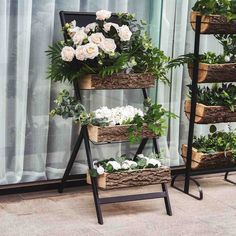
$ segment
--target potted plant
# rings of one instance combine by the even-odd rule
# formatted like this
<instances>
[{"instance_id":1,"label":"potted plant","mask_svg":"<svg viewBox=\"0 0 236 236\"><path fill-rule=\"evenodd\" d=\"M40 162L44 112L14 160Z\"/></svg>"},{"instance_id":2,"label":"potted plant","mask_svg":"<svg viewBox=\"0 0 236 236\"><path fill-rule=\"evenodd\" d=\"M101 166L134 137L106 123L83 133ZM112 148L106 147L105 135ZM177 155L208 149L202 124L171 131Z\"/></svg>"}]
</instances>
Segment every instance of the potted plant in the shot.
<instances>
[{"instance_id":1,"label":"potted plant","mask_svg":"<svg viewBox=\"0 0 236 236\"><path fill-rule=\"evenodd\" d=\"M176 118L175 115L167 111L160 105L151 103L150 99L145 100L144 105L144 111L130 106L117 107L110 109L106 107L102 107L92 112L87 113L83 105L77 101L73 96L72 98L67 90L63 90L59 95L55 101L56 107L50 112L51 116L59 115L66 119L70 117L74 119L74 121L80 125L87 125L90 140L96 142L130 141L133 143L139 141L143 137L150 138L162 135L165 132L166 126L165 118L169 117Z\"/></svg>"},{"instance_id":2,"label":"potted plant","mask_svg":"<svg viewBox=\"0 0 236 236\"><path fill-rule=\"evenodd\" d=\"M195 123L206 124L210 123L231 122L236 122L236 112L235 108L236 104L236 86L231 83L227 84L222 84L220 87L218 84L214 84L210 89L208 86L202 87L198 87L197 94L197 101L196 108ZM191 106L191 100L186 100L184 110L185 108L185 113L188 118L190 118ZM190 88L190 92L189 96L191 99L191 85Z\"/></svg>"},{"instance_id":3,"label":"potted plant","mask_svg":"<svg viewBox=\"0 0 236 236\"><path fill-rule=\"evenodd\" d=\"M119 188L150 185L156 184L165 183L169 182L171 178L170 173L170 168L162 165L160 159L160 155L152 154L148 156L144 156L143 154L139 154L136 161L123 156L116 158L112 158L100 161L94 161L94 169L90 170L90 173L87 174L87 183L91 184L91 177L97 177L97 183L99 188L106 190Z\"/></svg>"},{"instance_id":4,"label":"potted plant","mask_svg":"<svg viewBox=\"0 0 236 236\"><path fill-rule=\"evenodd\" d=\"M111 12L103 10L96 12L96 22L91 23L84 27L77 27L75 19L71 22L66 23L63 29L64 33L68 36L68 40L60 41L49 47L47 54L51 61L47 77L53 81L65 82L63 81L76 82L73 84L78 84L80 89L107 89L144 88L153 87L155 83L155 79L160 79L161 81L168 82L167 75L167 70L177 65L171 64L171 60L160 50L152 45L151 40L145 31L145 21L137 22L134 15L125 13L117 14L116 22L112 22Z\"/></svg>"},{"instance_id":5,"label":"potted plant","mask_svg":"<svg viewBox=\"0 0 236 236\"><path fill-rule=\"evenodd\" d=\"M202 135L198 137L194 137L193 144L191 169L207 168L217 168L235 166L236 137L235 130L228 132L221 131L217 131L215 126L213 124L210 128L210 133L206 136ZM186 162L187 154L187 145L183 144L182 147L182 156L184 161Z\"/></svg>"},{"instance_id":6,"label":"potted plant","mask_svg":"<svg viewBox=\"0 0 236 236\"><path fill-rule=\"evenodd\" d=\"M235 19L236 7L235 1L227 0L198 0L192 8L193 12L191 12L190 18L190 22L193 29L194 31L196 27L196 17L197 15L201 15L201 25L200 32L203 34L231 34L236 33L236 22L233 20Z\"/></svg>"}]
</instances>

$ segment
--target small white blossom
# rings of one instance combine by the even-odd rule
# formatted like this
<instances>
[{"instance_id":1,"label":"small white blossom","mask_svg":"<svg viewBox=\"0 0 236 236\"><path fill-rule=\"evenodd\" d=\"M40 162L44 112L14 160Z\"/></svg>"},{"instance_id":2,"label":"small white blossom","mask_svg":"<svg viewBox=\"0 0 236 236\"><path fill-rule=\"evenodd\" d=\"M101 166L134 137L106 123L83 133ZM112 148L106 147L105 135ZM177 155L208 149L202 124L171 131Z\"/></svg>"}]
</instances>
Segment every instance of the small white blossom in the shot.
<instances>
[{"instance_id":1,"label":"small white blossom","mask_svg":"<svg viewBox=\"0 0 236 236\"><path fill-rule=\"evenodd\" d=\"M62 60L70 62L73 60L75 53L75 51L73 47L66 46L64 47L63 48L61 52L61 56Z\"/></svg>"},{"instance_id":2,"label":"small white blossom","mask_svg":"<svg viewBox=\"0 0 236 236\"><path fill-rule=\"evenodd\" d=\"M130 168L129 164L124 162L121 167L122 169L126 169L124 170L130 169Z\"/></svg>"},{"instance_id":3,"label":"small white blossom","mask_svg":"<svg viewBox=\"0 0 236 236\"><path fill-rule=\"evenodd\" d=\"M96 168L97 172L99 175L103 175L105 171L103 167L101 166L100 165L97 169Z\"/></svg>"},{"instance_id":4,"label":"small white blossom","mask_svg":"<svg viewBox=\"0 0 236 236\"><path fill-rule=\"evenodd\" d=\"M87 59L93 59L98 56L99 52L98 47L96 44L92 43L87 43L89 44L84 45L84 47L83 47L85 55Z\"/></svg>"},{"instance_id":5,"label":"small white blossom","mask_svg":"<svg viewBox=\"0 0 236 236\"><path fill-rule=\"evenodd\" d=\"M147 160L147 165L151 164L151 165L160 167L161 166L161 162L159 160L152 158L151 158Z\"/></svg>"},{"instance_id":6,"label":"small white blossom","mask_svg":"<svg viewBox=\"0 0 236 236\"><path fill-rule=\"evenodd\" d=\"M109 38L105 38L100 44L99 46L104 52L108 54L110 53L114 53L116 48L116 45L114 40Z\"/></svg>"},{"instance_id":7,"label":"small white blossom","mask_svg":"<svg viewBox=\"0 0 236 236\"><path fill-rule=\"evenodd\" d=\"M91 23L86 26L84 30L86 32L84 33L89 33L91 30L93 33L98 25L95 21L94 23Z\"/></svg>"},{"instance_id":8,"label":"small white blossom","mask_svg":"<svg viewBox=\"0 0 236 236\"><path fill-rule=\"evenodd\" d=\"M103 34L101 33L95 33L91 34L88 38L89 42L92 43L99 45L105 40L105 38Z\"/></svg>"},{"instance_id":9,"label":"small white blossom","mask_svg":"<svg viewBox=\"0 0 236 236\"><path fill-rule=\"evenodd\" d=\"M102 26L105 28L103 28L105 32L109 32L111 28L112 25L118 32L119 26L119 25L115 23L109 22L107 23L106 23Z\"/></svg>"},{"instance_id":10,"label":"small white blossom","mask_svg":"<svg viewBox=\"0 0 236 236\"><path fill-rule=\"evenodd\" d=\"M106 10L100 10L96 12L96 19L99 20L105 20L110 18L111 16L111 12Z\"/></svg>"},{"instance_id":11,"label":"small white blossom","mask_svg":"<svg viewBox=\"0 0 236 236\"><path fill-rule=\"evenodd\" d=\"M230 56L225 56L224 58L225 62L230 62Z\"/></svg>"},{"instance_id":12,"label":"small white blossom","mask_svg":"<svg viewBox=\"0 0 236 236\"><path fill-rule=\"evenodd\" d=\"M83 61L87 59L86 56L86 55L85 51L84 46L77 46L76 50L75 51L75 55L77 60Z\"/></svg>"},{"instance_id":13,"label":"small white blossom","mask_svg":"<svg viewBox=\"0 0 236 236\"><path fill-rule=\"evenodd\" d=\"M75 45L80 45L84 42L82 41L87 38L87 34L84 32L84 28L85 27L81 28L76 32L72 38L73 41Z\"/></svg>"},{"instance_id":14,"label":"small white blossom","mask_svg":"<svg viewBox=\"0 0 236 236\"><path fill-rule=\"evenodd\" d=\"M127 25L121 25L123 26L119 27L118 31L118 35L119 35L121 41L129 41L132 35L132 33Z\"/></svg>"},{"instance_id":15,"label":"small white blossom","mask_svg":"<svg viewBox=\"0 0 236 236\"><path fill-rule=\"evenodd\" d=\"M97 165L98 161L96 160L94 161L93 162L93 168L96 169L97 169Z\"/></svg>"},{"instance_id":16,"label":"small white blossom","mask_svg":"<svg viewBox=\"0 0 236 236\"><path fill-rule=\"evenodd\" d=\"M135 161L129 160L125 160L123 163L123 164L127 164L129 167L130 169L132 167L133 168L137 167L137 163Z\"/></svg>"},{"instance_id":17,"label":"small white blossom","mask_svg":"<svg viewBox=\"0 0 236 236\"><path fill-rule=\"evenodd\" d=\"M109 161L108 160L107 165L111 164L109 165L113 165L112 166L114 170L118 170L121 169L121 165L116 161Z\"/></svg>"}]
</instances>

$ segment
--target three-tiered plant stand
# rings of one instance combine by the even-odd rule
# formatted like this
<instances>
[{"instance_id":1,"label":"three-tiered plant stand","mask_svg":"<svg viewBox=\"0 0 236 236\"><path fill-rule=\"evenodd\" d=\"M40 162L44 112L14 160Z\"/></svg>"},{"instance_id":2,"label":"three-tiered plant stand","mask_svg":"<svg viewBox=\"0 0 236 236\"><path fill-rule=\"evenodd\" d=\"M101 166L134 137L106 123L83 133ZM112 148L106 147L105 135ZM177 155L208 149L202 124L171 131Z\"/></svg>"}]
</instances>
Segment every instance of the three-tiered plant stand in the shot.
<instances>
[{"instance_id":1,"label":"three-tiered plant stand","mask_svg":"<svg viewBox=\"0 0 236 236\"><path fill-rule=\"evenodd\" d=\"M191 177L198 175L220 173L225 173L224 180L234 184L234 182L228 179L229 172L236 171L236 164L230 157L232 153L225 153L205 154L198 152L193 148L194 124L206 124L226 122L236 122L236 113L229 110L228 108L220 106L207 106L197 103L197 89L198 83L204 83L235 82L236 74L236 64L234 63L211 65L203 63L199 63L199 56L200 34L236 34L236 22L228 22L226 17L214 15L206 16L202 16L194 11L191 15L191 23L192 27L195 31L194 56L194 60L193 65L189 65L189 73L192 80L192 88L191 101L185 101L185 111L186 115L189 119L188 145L182 145L182 156L186 163L184 187L183 189L175 185L175 181L179 175L175 175L172 180L171 186L178 190L187 194L199 200L203 199L203 193L199 183ZM194 195L189 192L190 180L198 186L199 196Z\"/></svg>"},{"instance_id":2,"label":"three-tiered plant stand","mask_svg":"<svg viewBox=\"0 0 236 236\"><path fill-rule=\"evenodd\" d=\"M64 184L68 179L72 167L83 140L84 142L89 170L93 170L93 164L90 146L90 141L94 144L107 144L117 142L127 142L128 135L127 126L98 127L98 126L83 125L80 130L76 143L70 158L63 177L59 186L58 191L63 193ZM160 198L164 198L165 205L167 214L171 216L172 214L168 191L167 184L170 179L170 170L169 166L164 168L152 169L148 171L143 171L143 173L155 176L154 173L156 173L155 181L149 181L149 184L153 184L160 183L162 187L162 192L156 192L131 195L118 196L102 198L99 195L97 177L90 176L89 182L91 182L92 186L94 201L97 215L98 223L103 225L103 220L101 208L101 204L105 204L121 202L133 201ZM100 78L96 75L90 75L84 78L74 85L76 98L81 102L80 95L80 89L86 89L90 90L99 89L142 89L144 99L148 98L146 89L154 86L155 80L153 76L149 74L121 74L112 76L109 78ZM62 26L68 23L75 19L80 27L95 21L95 13L66 12L64 11L60 13ZM143 151L148 140L148 139L152 139L154 146L155 152L159 153L155 135L143 127L142 136L142 140L138 148L134 158ZM119 177L126 176L129 174L134 178L132 182L127 186L136 186L135 182L135 176L140 176L139 169L134 175L134 171L126 172ZM102 187L109 189L109 183L103 183ZM118 187L125 187L120 184ZM116 175L114 172L113 176Z\"/></svg>"}]
</instances>

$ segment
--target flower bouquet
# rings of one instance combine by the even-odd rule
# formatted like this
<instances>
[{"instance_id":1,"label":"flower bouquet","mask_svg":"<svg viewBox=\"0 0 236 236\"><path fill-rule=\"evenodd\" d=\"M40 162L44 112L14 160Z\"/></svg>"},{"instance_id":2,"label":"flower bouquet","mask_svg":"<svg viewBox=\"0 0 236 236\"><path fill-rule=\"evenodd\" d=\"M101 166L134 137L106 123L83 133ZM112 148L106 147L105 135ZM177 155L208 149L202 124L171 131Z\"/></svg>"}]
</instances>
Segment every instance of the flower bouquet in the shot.
<instances>
[{"instance_id":1,"label":"flower bouquet","mask_svg":"<svg viewBox=\"0 0 236 236\"><path fill-rule=\"evenodd\" d=\"M91 184L90 176L97 177L98 187L105 189L112 189L117 188L137 186L141 186L153 184L167 183L170 179L170 169L167 167L161 164L160 156L156 154L152 154L148 156L144 156L142 153L137 156L137 160L131 160L125 156L122 156L114 159L114 158L94 162L94 167L87 176L87 183Z\"/></svg>"},{"instance_id":2,"label":"flower bouquet","mask_svg":"<svg viewBox=\"0 0 236 236\"><path fill-rule=\"evenodd\" d=\"M154 86L154 79L156 78L168 83L167 74L169 69L178 65L171 63L171 60L160 50L152 45L151 40L145 31L145 21L137 22L134 15L122 13L115 16L117 17L111 17L111 12L104 10L96 12L96 22L91 23L83 27L77 26L75 20L64 25L63 30L68 39L64 41L60 41L49 47L47 54L51 61L47 77L54 81L67 81L71 82L78 81L80 88L84 89L123 88L141 88Z\"/></svg>"}]
</instances>

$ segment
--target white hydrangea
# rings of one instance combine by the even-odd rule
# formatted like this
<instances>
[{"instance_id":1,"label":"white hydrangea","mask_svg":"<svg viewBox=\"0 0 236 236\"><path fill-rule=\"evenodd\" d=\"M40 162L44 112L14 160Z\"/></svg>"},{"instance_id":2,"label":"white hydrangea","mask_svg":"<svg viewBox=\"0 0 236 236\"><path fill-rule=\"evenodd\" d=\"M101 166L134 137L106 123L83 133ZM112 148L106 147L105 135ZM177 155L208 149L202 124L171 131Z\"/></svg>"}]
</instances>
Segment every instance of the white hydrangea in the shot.
<instances>
[{"instance_id":1,"label":"white hydrangea","mask_svg":"<svg viewBox=\"0 0 236 236\"><path fill-rule=\"evenodd\" d=\"M105 38L103 34L101 33L95 33L91 34L88 38L89 42L92 43L99 45L105 40Z\"/></svg>"},{"instance_id":2,"label":"white hydrangea","mask_svg":"<svg viewBox=\"0 0 236 236\"><path fill-rule=\"evenodd\" d=\"M73 41L75 45L80 45L84 42L82 41L87 38L87 35L84 31L84 27L81 28L77 31L76 32L72 38Z\"/></svg>"},{"instance_id":3,"label":"white hydrangea","mask_svg":"<svg viewBox=\"0 0 236 236\"><path fill-rule=\"evenodd\" d=\"M121 167L120 163L119 163L116 161L109 161L108 160L107 165L111 164L109 165L113 165L112 166L114 170L118 170L122 168Z\"/></svg>"},{"instance_id":4,"label":"white hydrangea","mask_svg":"<svg viewBox=\"0 0 236 236\"><path fill-rule=\"evenodd\" d=\"M94 111L95 118L106 118L111 126L112 125L122 124L128 121L133 119L136 114L137 114L143 117L144 114L143 114L142 110L135 108L132 106L128 105L128 106L117 107L110 109L106 107L101 107L101 108Z\"/></svg>"},{"instance_id":5,"label":"white hydrangea","mask_svg":"<svg viewBox=\"0 0 236 236\"><path fill-rule=\"evenodd\" d=\"M103 167L101 166L100 165L97 169L96 168L97 172L99 175L103 175L105 171Z\"/></svg>"},{"instance_id":6,"label":"white hydrangea","mask_svg":"<svg viewBox=\"0 0 236 236\"><path fill-rule=\"evenodd\" d=\"M114 39L109 38L105 38L100 44L99 46L104 52L108 54L110 53L114 53L116 48L116 45Z\"/></svg>"},{"instance_id":7,"label":"white hydrangea","mask_svg":"<svg viewBox=\"0 0 236 236\"><path fill-rule=\"evenodd\" d=\"M70 62L73 60L75 53L75 52L74 48L69 46L65 46L65 48L64 46L61 52L61 56L62 60Z\"/></svg>"},{"instance_id":8,"label":"white hydrangea","mask_svg":"<svg viewBox=\"0 0 236 236\"><path fill-rule=\"evenodd\" d=\"M85 27L84 31L85 33L89 33L91 30L93 33L98 25L96 22L94 22L89 24Z\"/></svg>"},{"instance_id":9,"label":"white hydrangea","mask_svg":"<svg viewBox=\"0 0 236 236\"><path fill-rule=\"evenodd\" d=\"M111 16L111 12L106 10L100 10L96 12L96 19L99 20L105 20L110 18Z\"/></svg>"},{"instance_id":10,"label":"white hydrangea","mask_svg":"<svg viewBox=\"0 0 236 236\"><path fill-rule=\"evenodd\" d=\"M132 33L127 25L121 25L123 26L119 27L118 31L118 35L119 35L121 41L129 41L132 35Z\"/></svg>"},{"instance_id":11,"label":"white hydrangea","mask_svg":"<svg viewBox=\"0 0 236 236\"><path fill-rule=\"evenodd\" d=\"M75 55L77 60L83 61L87 59L86 56L86 55L85 51L84 46L77 46L76 50L75 51Z\"/></svg>"},{"instance_id":12,"label":"white hydrangea","mask_svg":"<svg viewBox=\"0 0 236 236\"><path fill-rule=\"evenodd\" d=\"M83 48L85 55L86 58L89 59L93 59L98 56L99 52L98 46L96 44L92 43L87 43L89 44L85 44Z\"/></svg>"},{"instance_id":13,"label":"white hydrangea","mask_svg":"<svg viewBox=\"0 0 236 236\"><path fill-rule=\"evenodd\" d=\"M107 23L106 23L102 26L105 28L103 28L105 32L109 32L111 28L112 25L118 32L119 26L119 25L115 23L109 22Z\"/></svg>"}]
</instances>

